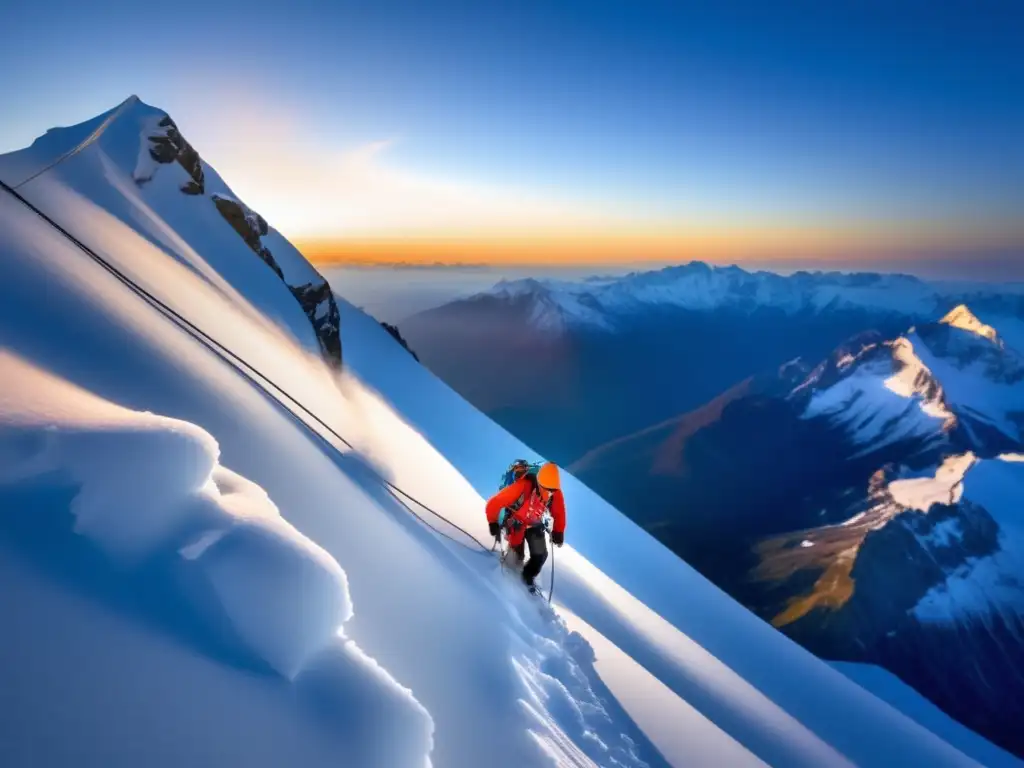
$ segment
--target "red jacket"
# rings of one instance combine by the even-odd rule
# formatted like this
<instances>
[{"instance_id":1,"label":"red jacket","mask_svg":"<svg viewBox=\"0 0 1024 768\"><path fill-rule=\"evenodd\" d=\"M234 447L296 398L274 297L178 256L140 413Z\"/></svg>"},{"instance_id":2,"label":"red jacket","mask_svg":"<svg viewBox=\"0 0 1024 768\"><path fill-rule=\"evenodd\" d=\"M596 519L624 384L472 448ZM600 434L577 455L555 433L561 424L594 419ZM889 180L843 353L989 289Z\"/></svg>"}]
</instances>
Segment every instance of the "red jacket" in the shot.
<instances>
[{"instance_id":1,"label":"red jacket","mask_svg":"<svg viewBox=\"0 0 1024 768\"><path fill-rule=\"evenodd\" d=\"M539 493L541 500L546 501L550 495L550 503L549 508L553 521L553 532L562 533L566 526L566 517L563 493L559 490L549 491L539 487L526 477L522 477L511 485L501 490L488 500L486 507L486 515L489 523L497 522L501 509L515 504L520 498L524 496L524 504L512 516L521 519L527 504L528 494ZM510 535L509 540L510 544L514 546L518 544L525 532L525 528L520 528L515 535Z\"/></svg>"}]
</instances>

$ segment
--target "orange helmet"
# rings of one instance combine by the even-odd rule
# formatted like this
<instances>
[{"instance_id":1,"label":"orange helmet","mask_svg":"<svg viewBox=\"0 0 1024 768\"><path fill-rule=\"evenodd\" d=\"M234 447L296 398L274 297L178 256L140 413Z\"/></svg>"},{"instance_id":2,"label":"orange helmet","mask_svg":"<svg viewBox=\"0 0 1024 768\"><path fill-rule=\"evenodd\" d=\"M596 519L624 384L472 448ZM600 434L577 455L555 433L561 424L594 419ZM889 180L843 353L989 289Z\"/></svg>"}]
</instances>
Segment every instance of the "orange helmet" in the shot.
<instances>
[{"instance_id":1,"label":"orange helmet","mask_svg":"<svg viewBox=\"0 0 1024 768\"><path fill-rule=\"evenodd\" d=\"M537 484L543 488L551 491L560 489L560 478L558 468L555 464L548 462L541 466L536 475Z\"/></svg>"}]
</instances>

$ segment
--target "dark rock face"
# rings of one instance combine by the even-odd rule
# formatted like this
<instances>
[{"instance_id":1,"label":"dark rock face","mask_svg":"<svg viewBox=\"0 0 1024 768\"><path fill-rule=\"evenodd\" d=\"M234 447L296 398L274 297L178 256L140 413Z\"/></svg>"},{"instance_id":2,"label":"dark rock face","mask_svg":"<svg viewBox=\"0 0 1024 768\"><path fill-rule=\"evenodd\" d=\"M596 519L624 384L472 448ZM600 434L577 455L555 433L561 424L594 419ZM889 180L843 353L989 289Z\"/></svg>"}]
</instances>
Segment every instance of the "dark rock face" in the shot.
<instances>
[{"instance_id":1,"label":"dark rock face","mask_svg":"<svg viewBox=\"0 0 1024 768\"><path fill-rule=\"evenodd\" d=\"M339 312L329 283L310 266L310 271L319 279L301 284L289 284L276 257L261 239L270 233L270 227L264 218L241 202L223 195L211 194L210 198L219 212L250 248L282 281L302 307L315 332L324 357L334 366L340 367L342 363ZM151 157L160 164L179 163L191 178L180 188L183 193L191 195L205 195L205 176L201 157L184 138L171 118L165 115L158 123L161 131L148 137ZM140 184L149 179L139 179Z\"/></svg>"},{"instance_id":2,"label":"dark rock face","mask_svg":"<svg viewBox=\"0 0 1024 768\"><path fill-rule=\"evenodd\" d=\"M927 514L911 511L899 511L883 526L866 534L862 540L850 573L855 589L842 606L828 611L814 609L785 627L786 633L825 658L871 660L875 649L888 634L917 621L909 613L931 589L945 582L949 574L972 560L999 552L998 525L984 509L968 503L954 505L934 505Z\"/></svg>"},{"instance_id":3,"label":"dark rock face","mask_svg":"<svg viewBox=\"0 0 1024 768\"><path fill-rule=\"evenodd\" d=\"M309 318L317 335L322 350L326 358L338 367L342 365L342 351L340 333L340 320L339 311L329 284L325 280L319 284L309 283L299 286L288 286Z\"/></svg>"},{"instance_id":4,"label":"dark rock face","mask_svg":"<svg viewBox=\"0 0 1024 768\"><path fill-rule=\"evenodd\" d=\"M177 161L192 178L180 188L185 194L200 195L205 193L205 178L200 156L180 133L175 123L168 115L159 121L159 126L165 129L165 134L156 134L149 137L151 157L159 163L167 164Z\"/></svg>"},{"instance_id":5,"label":"dark rock face","mask_svg":"<svg viewBox=\"0 0 1024 768\"><path fill-rule=\"evenodd\" d=\"M263 217L248 209L237 201L214 194L211 198L221 214L250 247L278 276L283 282L285 278L282 271L269 249L262 245L261 236L268 234L269 228Z\"/></svg>"},{"instance_id":6,"label":"dark rock face","mask_svg":"<svg viewBox=\"0 0 1024 768\"><path fill-rule=\"evenodd\" d=\"M269 226L264 218L238 201L218 195L211 195L220 213L253 251L285 283L304 311L313 327L325 358L340 368L342 360L340 332L340 315L330 285L321 277L319 282L309 282L298 286L288 283L280 266L270 250L262 242L262 237L269 233Z\"/></svg>"},{"instance_id":7,"label":"dark rock face","mask_svg":"<svg viewBox=\"0 0 1024 768\"><path fill-rule=\"evenodd\" d=\"M405 339L402 336L397 326L382 321L381 324L389 333L397 341L411 354L413 358L419 362L419 358L413 350L409 346Z\"/></svg>"},{"instance_id":8,"label":"dark rock face","mask_svg":"<svg viewBox=\"0 0 1024 768\"><path fill-rule=\"evenodd\" d=\"M281 268L269 248L262 243L262 237L269 233L269 226L263 217L240 202L223 196L211 195L212 199L223 217L261 259L287 286L306 314L316 334L322 351L326 359L339 368L342 361L340 330L340 315L329 284L322 277L318 283L310 282L299 285L293 285L288 283Z\"/></svg>"},{"instance_id":9,"label":"dark rock face","mask_svg":"<svg viewBox=\"0 0 1024 768\"><path fill-rule=\"evenodd\" d=\"M955 505L934 505L927 514L905 511L864 538L850 576L856 587L844 605L832 610L815 609L783 629L790 636L823 658L870 662L891 670L953 717L1005 748L1024 755L1024 736L1018 728L1024 714L1024 621L1016 612L978 604L976 618L950 616L948 620L921 620L911 611L931 589L944 583L949 575L979 559L1000 553L998 525L983 508L964 502Z\"/></svg>"},{"instance_id":10,"label":"dark rock face","mask_svg":"<svg viewBox=\"0 0 1024 768\"><path fill-rule=\"evenodd\" d=\"M899 677L957 720L1007 750L1024 758L1024 733L1020 726L1024 718L1024 622L1018 614L994 611L946 624L907 622L881 638L870 650L870 659L875 663L898 672Z\"/></svg>"}]
</instances>

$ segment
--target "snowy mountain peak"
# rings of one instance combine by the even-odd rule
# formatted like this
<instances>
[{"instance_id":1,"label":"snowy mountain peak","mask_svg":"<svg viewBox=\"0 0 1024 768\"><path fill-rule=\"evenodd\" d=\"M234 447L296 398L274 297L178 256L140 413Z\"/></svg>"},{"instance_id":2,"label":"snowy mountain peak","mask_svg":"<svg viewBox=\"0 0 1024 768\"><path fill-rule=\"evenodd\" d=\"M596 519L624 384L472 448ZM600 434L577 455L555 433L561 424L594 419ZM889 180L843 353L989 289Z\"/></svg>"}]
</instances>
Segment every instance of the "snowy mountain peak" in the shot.
<instances>
[{"instance_id":1,"label":"snowy mountain peak","mask_svg":"<svg viewBox=\"0 0 1024 768\"><path fill-rule=\"evenodd\" d=\"M719 267L695 261L656 270L573 280L538 280L533 278L500 282L488 291L478 295L513 301L525 296L545 297L562 309L561 318L570 326L614 328L620 319L654 309L674 308L699 311L729 309L748 313L764 307L789 313L818 312L834 309L863 310L923 317L935 317L940 299L937 290L918 279L904 275L821 273L799 272L789 276L766 272L749 272L737 266Z\"/></svg>"},{"instance_id":2,"label":"snowy mountain peak","mask_svg":"<svg viewBox=\"0 0 1024 768\"><path fill-rule=\"evenodd\" d=\"M527 312L527 321L532 328L544 331L563 331L569 326L582 324L601 329L609 329L610 325L598 302L589 290L594 283L574 283L527 278L515 280L502 280L490 290L473 298L493 298L523 305Z\"/></svg>"},{"instance_id":3,"label":"snowy mountain peak","mask_svg":"<svg viewBox=\"0 0 1024 768\"><path fill-rule=\"evenodd\" d=\"M898 441L912 440L929 449L948 444L952 433L959 432L958 441L987 456L1022 445L1024 434L1024 357L999 342L994 328L982 322L965 307L959 307L938 322L923 324L892 340L880 340L873 334L862 335L840 348L791 393L790 399L805 403L804 418L822 417L846 431L863 452L870 452Z\"/></svg>"},{"instance_id":4,"label":"snowy mountain peak","mask_svg":"<svg viewBox=\"0 0 1024 768\"><path fill-rule=\"evenodd\" d=\"M62 198L65 186L85 193L114 218L126 221L141 217L146 221L146 235L170 248L177 258L223 290L234 290L251 302L253 308L333 366L341 366L341 351L338 308L328 283L318 271L260 215L245 205L185 138L175 121L166 113L133 95L111 110L81 124L49 131L24 150L0 156L0 178L63 226L72 227L73 204ZM248 269L254 254L268 269ZM281 294L291 297L291 301L277 301Z\"/></svg>"},{"instance_id":5,"label":"snowy mountain peak","mask_svg":"<svg viewBox=\"0 0 1024 768\"><path fill-rule=\"evenodd\" d=\"M966 305L962 304L952 310L940 320L940 323L948 325L970 332L994 342L998 341L998 333L992 326L982 323Z\"/></svg>"},{"instance_id":6,"label":"snowy mountain peak","mask_svg":"<svg viewBox=\"0 0 1024 768\"><path fill-rule=\"evenodd\" d=\"M855 449L854 456L865 455L898 443L913 443L924 449L946 442L948 434L957 424L956 415L947 407L942 385L916 351L921 342L912 334L889 341L879 341L869 334L855 344L844 345L832 358L821 365L801 384L793 390L789 398L803 403L802 419L818 418L847 434Z\"/></svg>"}]
</instances>

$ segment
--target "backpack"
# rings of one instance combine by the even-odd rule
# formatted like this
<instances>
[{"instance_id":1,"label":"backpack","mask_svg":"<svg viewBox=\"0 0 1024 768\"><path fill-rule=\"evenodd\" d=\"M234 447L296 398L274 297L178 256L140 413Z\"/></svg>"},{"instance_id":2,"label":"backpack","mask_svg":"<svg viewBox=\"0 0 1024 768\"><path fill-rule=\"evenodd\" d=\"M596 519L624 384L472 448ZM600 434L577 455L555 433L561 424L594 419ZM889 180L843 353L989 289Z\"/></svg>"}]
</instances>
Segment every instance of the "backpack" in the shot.
<instances>
[{"instance_id":1,"label":"backpack","mask_svg":"<svg viewBox=\"0 0 1024 768\"><path fill-rule=\"evenodd\" d=\"M511 463L503 475L498 489L499 491L513 484L524 475L531 481L535 489L537 488L536 476L542 464L538 463L529 463L522 459L517 459ZM501 510L498 519L499 525L504 526L505 522L517 511L521 508L526 499L521 497L517 502ZM550 503L550 499L546 504Z\"/></svg>"}]
</instances>

